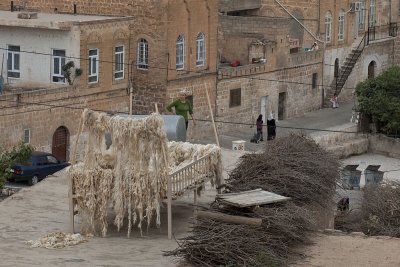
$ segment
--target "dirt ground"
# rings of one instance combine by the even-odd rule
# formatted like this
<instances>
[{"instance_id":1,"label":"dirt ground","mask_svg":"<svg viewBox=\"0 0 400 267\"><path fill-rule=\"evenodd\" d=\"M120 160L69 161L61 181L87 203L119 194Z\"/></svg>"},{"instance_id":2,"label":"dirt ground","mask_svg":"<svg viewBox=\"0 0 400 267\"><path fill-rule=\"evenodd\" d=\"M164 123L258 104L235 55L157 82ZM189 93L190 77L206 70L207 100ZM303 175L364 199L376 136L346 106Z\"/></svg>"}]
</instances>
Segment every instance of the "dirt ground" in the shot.
<instances>
[{"instance_id":1,"label":"dirt ground","mask_svg":"<svg viewBox=\"0 0 400 267\"><path fill-rule=\"evenodd\" d=\"M305 259L298 261L299 262L290 266L295 267L376 267L396 267L400 266L400 239L384 237L366 237L362 234L353 234L348 235L340 234L317 234L313 239L315 244L304 249L303 253L307 255Z\"/></svg>"},{"instance_id":2,"label":"dirt ground","mask_svg":"<svg viewBox=\"0 0 400 267\"><path fill-rule=\"evenodd\" d=\"M37 239L49 233L56 231L69 232L68 185L65 172L61 172L54 176L49 177L35 186L24 188L14 195L0 202L0 266L157 266L167 267L172 266L179 266L175 258L163 257L163 251L171 250L177 247L175 240L167 240L166 208L162 210L161 221L161 229L156 229L153 225L141 238L140 233L136 228L129 240L126 236L126 227L118 233L113 225L111 215L109 221L109 230L106 238L94 237L87 242L73 247L54 250L50 250L42 248L30 248L24 241ZM400 240L383 238L367 238L359 235L327 234L318 233L313 239L315 244L305 248L303 252L307 257L298 261L293 267L318 266L341 266L345 267L370 266L400 266ZM173 231L176 239L185 236L190 229L189 221L193 214L193 192L173 202ZM223 152L224 174L235 166L236 161L243 153L224 149ZM206 191L199 200L199 205L206 205L214 199L215 191L208 185ZM79 221L76 228L79 229Z\"/></svg>"},{"instance_id":3,"label":"dirt ground","mask_svg":"<svg viewBox=\"0 0 400 267\"><path fill-rule=\"evenodd\" d=\"M126 236L126 227L118 233L112 222L112 217L109 218L109 230L106 238L95 237L86 242L73 247L54 250L50 250L43 248L30 248L24 241L37 239L55 231L69 232L68 187L65 170L53 176L46 179L34 186L24 188L12 196L0 202L0 266L138 266L178 266L176 259L162 256L164 250L172 250L177 247L176 241L167 239L167 219L166 208L162 209L161 220L161 229L157 229L153 225L141 238L139 230L135 229L129 240ZM173 232L176 239L185 236L190 229L189 221L193 214L193 191L189 194L184 196L178 201L173 201ZM236 161L243 154L240 152L223 149L222 156L224 167L224 175L234 166ZM214 199L216 191L207 184L205 193L198 200L200 205L206 205ZM79 221L76 228L79 229Z\"/></svg>"}]
</instances>

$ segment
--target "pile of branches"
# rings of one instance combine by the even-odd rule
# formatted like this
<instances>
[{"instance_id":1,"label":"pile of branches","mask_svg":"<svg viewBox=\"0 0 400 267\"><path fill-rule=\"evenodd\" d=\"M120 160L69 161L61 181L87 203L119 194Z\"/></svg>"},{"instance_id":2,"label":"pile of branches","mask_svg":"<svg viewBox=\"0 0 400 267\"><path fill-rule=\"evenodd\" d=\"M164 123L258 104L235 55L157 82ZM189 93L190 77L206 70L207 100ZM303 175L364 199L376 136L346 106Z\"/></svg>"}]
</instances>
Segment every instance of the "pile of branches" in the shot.
<instances>
[{"instance_id":1,"label":"pile of branches","mask_svg":"<svg viewBox=\"0 0 400 267\"><path fill-rule=\"evenodd\" d=\"M251 190L259 188L289 197L291 202L265 205L251 209L241 209L216 203L210 209L225 214L262 219L261 226L256 226L235 224L208 219L199 219L193 226L191 234L187 237L178 241L179 246L176 250L168 252L167 255L178 256L195 266L283 266L288 264L288 256L296 254L298 245L310 244L309 232L315 229L317 224L320 213L316 212L315 206L332 209L333 202L332 198L335 193L335 187L340 178L339 173L339 163L337 159L327 153L312 140L303 135L294 134L268 143L265 152L258 154L249 154L242 157L240 163L230 174L227 186L230 192L237 192Z\"/></svg>"},{"instance_id":2,"label":"pile of branches","mask_svg":"<svg viewBox=\"0 0 400 267\"><path fill-rule=\"evenodd\" d=\"M361 211L362 220L361 223L361 227L363 232L368 235L382 235L400 238L400 182L391 182L378 186L369 186L365 188L363 201Z\"/></svg>"},{"instance_id":3,"label":"pile of branches","mask_svg":"<svg viewBox=\"0 0 400 267\"><path fill-rule=\"evenodd\" d=\"M230 191L237 192L256 189L258 188L278 194L289 197L298 205L313 204L318 204L324 207L332 207L332 198L335 193L336 185L340 178L339 169L339 162L333 155L328 153L311 139L306 136L298 134L291 134L290 136L278 139L268 144L264 153L244 155L240 163L230 174L228 182L228 187Z\"/></svg>"}]
</instances>

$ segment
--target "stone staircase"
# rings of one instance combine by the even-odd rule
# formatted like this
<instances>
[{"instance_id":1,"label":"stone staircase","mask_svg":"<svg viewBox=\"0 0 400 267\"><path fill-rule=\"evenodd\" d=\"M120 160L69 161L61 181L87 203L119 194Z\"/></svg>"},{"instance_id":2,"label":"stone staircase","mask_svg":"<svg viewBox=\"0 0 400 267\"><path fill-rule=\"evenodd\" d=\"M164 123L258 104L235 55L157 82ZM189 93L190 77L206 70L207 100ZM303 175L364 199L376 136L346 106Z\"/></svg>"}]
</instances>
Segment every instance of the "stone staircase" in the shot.
<instances>
[{"instance_id":1,"label":"stone staircase","mask_svg":"<svg viewBox=\"0 0 400 267\"><path fill-rule=\"evenodd\" d=\"M325 99L324 103L325 107L331 107L332 105L330 101L335 92L338 96L343 88L348 78L362 53L366 43L366 37L365 34L359 43L357 47L353 48L346 58L344 63L340 68L338 77L334 78L329 88L327 88L326 93Z\"/></svg>"},{"instance_id":2,"label":"stone staircase","mask_svg":"<svg viewBox=\"0 0 400 267\"><path fill-rule=\"evenodd\" d=\"M357 124L352 123L348 123L343 125L328 129L333 132L320 132L312 133L311 136L317 143L328 151L331 152L340 158L345 158L349 157L353 155L358 155L366 153L368 151L369 143L367 138L365 135L357 133Z\"/></svg>"}]
</instances>

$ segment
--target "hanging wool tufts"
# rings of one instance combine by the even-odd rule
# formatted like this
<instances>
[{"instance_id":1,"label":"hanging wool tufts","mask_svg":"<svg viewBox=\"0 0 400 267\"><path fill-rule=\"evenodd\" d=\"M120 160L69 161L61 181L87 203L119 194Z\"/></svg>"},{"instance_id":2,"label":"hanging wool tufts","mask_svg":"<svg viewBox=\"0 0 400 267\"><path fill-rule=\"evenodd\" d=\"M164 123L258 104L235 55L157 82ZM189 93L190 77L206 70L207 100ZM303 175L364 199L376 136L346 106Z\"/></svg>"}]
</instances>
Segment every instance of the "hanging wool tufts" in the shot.
<instances>
[{"instance_id":1,"label":"hanging wool tufts","mask_svg":"<svg viewBox=\"0 0 400 267\"><path fill-rule=\"evenodd\" d=\"M206 164L192 173L186 172L174 181L179 183L183 179L193 181L197 184L211 180L212 184L221 184L222 174L221 151L217 145L203 145L178 142L167 142L167 139L162 117L156 113L141 119L134 119L123 116L110 116L104 113L94 112L86 109L82 115L82 121L75 146L73 156L75 154L79 136L84 127L88 132L88 140L82 163L74 164L74 158L68 172L73 186L72 188L76 202L76 207L81 218L81 232L87 234L95 234L100 232L103 237L108 233L107 213L111 206L115 213L114 223L119 231L124 224L124 219L128 218L127 233L129 238L133 226L137 225L142 234L142 224L145 219L148 228L155 215L157 227L160 225L160 210L161 202L167 197L167 180L170 174L205 156L209 157ZM111 135L111 144L107 149L106 140L106 135Z\"/></svg>"},{"instance_id":2,"label":"hanging wool tufts","mask_svg":"<svg viewBox=\"0 0 400 267\"><path fill-rule=\"evenodd\" d=\"M128 214L128 238L132 228L136 223L140 230L145 217L149 226L155 212L158 226L160 222L160 205L166 194L166 185L168 174L168 167L162 151L167 151L167 140L162 119L160 115L153 114L143 119L132 119L128 117L116 116L111 117L106 114L85 110L83 114L83 125L88 131L89 138L83 162L76 165L72 165L68 172L73 182L73 189L76 199L78 211L82 218L82 233L96 233L100 227L102 237L107 234L107 215L108 207L112 205L115 212L115 223L119 231L123 224L124 219ZM107 150L105 139L106 134L111 134L112 144Z\"/></svg>"},{"instance_id":3,"label":"hanging wool tufts","mask_svg":"<svg viewBox=\"0 0 400 267\"><path fill-rule=\"evenodd\" d=\"M221 149L217 145L211 144L205 145L197 144L193 144L185 142L176 142L172 141L168 143L169 168L171 173L181 168L197 159L202 157L206 155L210 155L208 170L212 172L214 178L218 180L210 179L213 186L216 182L219 186L222 182L222 166Z\"/></svg>"}]
</instances>

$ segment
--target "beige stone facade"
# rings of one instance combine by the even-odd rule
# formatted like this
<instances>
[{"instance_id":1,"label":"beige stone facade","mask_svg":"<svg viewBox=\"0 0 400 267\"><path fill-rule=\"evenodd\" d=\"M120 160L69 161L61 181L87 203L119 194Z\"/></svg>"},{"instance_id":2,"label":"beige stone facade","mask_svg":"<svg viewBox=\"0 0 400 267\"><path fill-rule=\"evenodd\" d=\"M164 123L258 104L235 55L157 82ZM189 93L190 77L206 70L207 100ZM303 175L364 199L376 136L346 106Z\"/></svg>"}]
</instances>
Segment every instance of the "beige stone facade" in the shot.
<instances>
[{"instance_id":1,"label":"beige stone facade","mask_svg":"<svg viewBox=\"0 0 400 267\"><path fill-rule=\"evenodd\" d=\"M114 112L129 112L129 97L127 93L132 87L133 97L133 114L147 114L155 111L155 103L163 113L165 106L175 98L180 90L185 89L191 92L197 118L206 118L209 114L205 88L209 89L210 103L215 105L217 39L216 39L218 12L216 0L188 0L132 1L125 0L113 3L106 1L98 1L91 3L84 1L48 1L14 1L14 12L34 11L39 12L39 17L46 12L53 14L62 14L69 13L73 18L74 4L78 15L87 14L125 17L108 24L95 22L90 22L80 25L79 56L85 59L89 57L89 50L97 49L99 62L98 81L92 84L89 80L89 60L78 60L83 73L74 86L50 86L39 94L39 90L31 90L27 93L28 88L24 88L15 94L16 85L3 96L31 103L41 100L53 106L65 105L69 108L51 108L53 113L49 113L50 108L43 106L41 111L30 113L32 106L9 107L9 113L4 112L4 119L0 117L0 133L4 133L0 139L1 146L16 143L24 137L25 129L30 129L30 142L42 150L52 151L52 137L54 130L61 126L67 128L70 144L78 129L79 115L82 109L74 109L69 107L85 107ZM122 79L115 79L115 46L124 46L124 67ZM177 41L179 36L183 36L183 67L178 71L176 61ZM10 2L0 0L0 10L10 10ZM59 90L63 92L65 100L58 99ZM146 43L145 52L139 47L142 42ZM207 122L199 122L199 126L205 125L211 130ZM10 127L8 122L16 121L17 125ZM198 131L190 134L204 134L208 131ZM201 56L199 50L199 39L202 40ZM41 125L44 120L48 128ZM35 123L35 117L41 118ZM129 20L126 16L133 17Z\"/></svg>"}]
</instances>

